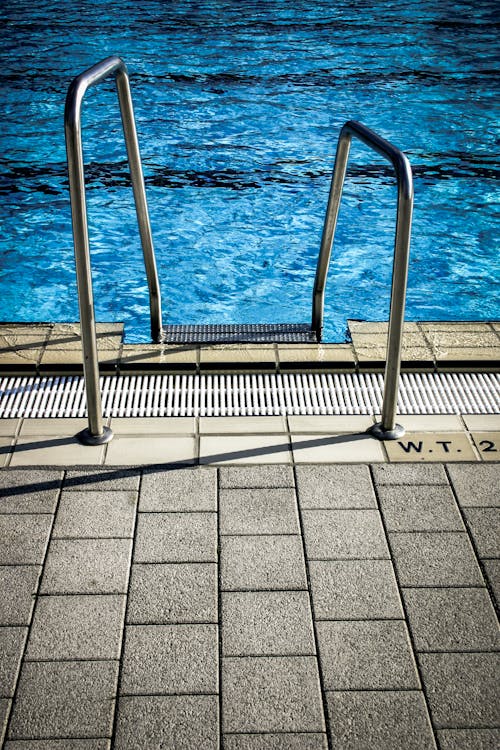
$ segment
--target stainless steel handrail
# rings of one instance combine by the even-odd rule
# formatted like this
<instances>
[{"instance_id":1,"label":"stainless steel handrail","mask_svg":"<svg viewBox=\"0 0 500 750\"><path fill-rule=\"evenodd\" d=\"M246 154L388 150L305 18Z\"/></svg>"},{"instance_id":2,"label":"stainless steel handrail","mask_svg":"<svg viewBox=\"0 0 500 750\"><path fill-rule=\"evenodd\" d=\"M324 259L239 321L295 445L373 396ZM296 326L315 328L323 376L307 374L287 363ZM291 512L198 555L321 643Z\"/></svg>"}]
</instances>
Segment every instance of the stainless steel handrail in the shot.
<instances>
[{"instance_id":1,"label":"stainless steel handrail","mask_svg":"<svg viewBox=\"0 0 500 750\"><path fill-rule=\"evenodd\" d=\"M150 296L151 332L153 341L160 341L162 328L160 291L146 197L127 68L124 62L117 56L111 56L83 72L72 81L67 92L64 117L73 231L79 300L83 360L89 427L78 436L86 444L99 444L110 441L113 432L103 425L101 402L90 257L87 219L81 125L81 107L84 96L88 88L111 76L115 78L127 151L136 210Z\"/></svg>"},{"instance_id":2,"label":"stainless steel handrail","mask_svg":"<svg viewBox=\"0 0 500 750\"><path fill-rule=\"evenodd\" d=\"M413 200L413 183L410 163L405 155L393 145L359 122L349 120L341 129L339 137L315 280L313 295L312 328L316 331L317 339L321 340L323 324L325 286L329 265L352 137L354 136L388 159L392 164L396 172L398 187L397 213L387 350L384 383L384 394L381 421L372 428L372 433L380 439L395 439L404 435L404 428L396 423L397 403L408 270Z\"/></svg>"}]
</instances>

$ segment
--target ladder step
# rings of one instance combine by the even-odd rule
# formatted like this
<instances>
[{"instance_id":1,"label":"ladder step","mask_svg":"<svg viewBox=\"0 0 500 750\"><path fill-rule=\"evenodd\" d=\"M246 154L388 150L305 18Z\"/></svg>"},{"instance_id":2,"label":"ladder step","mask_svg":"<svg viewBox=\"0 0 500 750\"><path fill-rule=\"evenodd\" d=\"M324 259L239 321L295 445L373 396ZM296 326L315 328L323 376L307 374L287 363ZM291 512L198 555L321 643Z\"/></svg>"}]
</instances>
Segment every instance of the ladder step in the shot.
<instances>
[{"instance_id":1,"label":"ladder step","mask_svg":"<svg viewBox=\"0 0 500 750\"><path fill-rule=\"evenodd\" d=\"M162 328L163 333L161 343L173 344L204 343L318 343L315 331L307 324L210 324L208 325L167 325Z\"/></svg>"}]
</instances>

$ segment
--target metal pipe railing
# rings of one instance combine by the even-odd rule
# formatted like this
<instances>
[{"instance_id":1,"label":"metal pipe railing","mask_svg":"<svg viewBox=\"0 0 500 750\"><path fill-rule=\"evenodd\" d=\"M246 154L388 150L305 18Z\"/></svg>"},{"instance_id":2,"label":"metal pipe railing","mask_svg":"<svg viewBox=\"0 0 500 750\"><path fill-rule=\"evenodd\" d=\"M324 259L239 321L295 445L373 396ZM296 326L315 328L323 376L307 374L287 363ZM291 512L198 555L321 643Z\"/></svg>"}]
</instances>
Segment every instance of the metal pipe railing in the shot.
<instances>
[{"instance_id":1,"label":"metal pipe railing","mask_svg":"<svg viewBox=\"0 0 500 750\"><path fill-rule=\"evenodd\" d=\"M89 444L101 444L112 439L112 430L103 426L92 282L86 204L84 170L81 129L81 107L84 96L88 88L111 76L115 78L128 157L135 204L150 296L151 332L153 341L160 341L162 328L160 291L146 197L127 69L125 64L118 56L112 56L93 66L76 77L69 86L66 100L64 117L73 231L79 302L83 360L89 427L78 435L82 443Z\"/></svg>"},{"instance_id":2,"label":"metal pipe railing","mask_svg":"<svg viewBox=\"0 0 500 750\"><path fill-rule=\"evenodd\" d=\"M316 332L317 340L321 341L323 324L325 287L344 182L352 137L356 137L389 160L395 169L398 186L398 197L388 337L384 383L384 394L381 421L372 428L372 433L380 439L396 439L404 434L404 428L396 423L397 403L408 270L413 200L413 183L410 163L405 155L393 145L359 122L349 120L342 128L339 137L315 280L313 295L312 327Z\"/></svg>"}]
</instances>

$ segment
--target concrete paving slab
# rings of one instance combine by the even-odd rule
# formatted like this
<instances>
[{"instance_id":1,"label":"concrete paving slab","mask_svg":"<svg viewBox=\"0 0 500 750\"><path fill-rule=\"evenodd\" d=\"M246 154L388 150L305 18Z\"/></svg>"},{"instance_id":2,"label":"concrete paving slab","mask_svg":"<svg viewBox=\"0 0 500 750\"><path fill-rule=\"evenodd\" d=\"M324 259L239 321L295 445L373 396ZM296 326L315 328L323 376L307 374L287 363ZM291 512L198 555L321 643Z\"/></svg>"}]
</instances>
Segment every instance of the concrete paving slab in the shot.
<instances>
[{"instance_id":1,"label":"concrete paving slab","mask_svg":"<svg viewBox=\"0 0 500 750\"><path fill-rule=\"evenodd\" d=\"M14 448L14 439L10 437L0 437L0 468L8 466L11 460L13 454Z\"/></svg>"},{"instance_id":2,"label":"concrete paving slab","mask_svg":"<svg viewBox=\"0 0 500 750\"><path fill-rule=\"evenodd\" d=\"M374 559L389 558L389 554L379 513L374 510L303 510L302 515L307 555L309 559L361 559L370 558Z\"/></svg>"},{"instance_id":3,"label":"concrete paving slab","mask_svg":"<svg viewBox=\"0 0 500 750\"><path fill-rule=\"evenodd\" d=\"M402 619L403 612L392 564L390 560L354 560L318 561L310 560L309 569L315 620Z\"/></svg>"},{"instance_id":4,"label":"concrete paving slab","mask_svg":"<svg viewBox=\"0 0 500 750\"><path fill-rule=\"evenodd\" d=\"M95 467L84 469L69 469L66 474L64 485L65 493L70 490L81 491L114 491L119 490L128 491L133 490L138 491L141 474L140 469L130 468L108 468L96 466Z\"/></svg>"},{"instance_id":5,"label":"concrete paving slab","mask_svg":"<svg viewBox=\"0 0 500 750\"><path fill-rule=\"evenodd\" d=\"M500 745L500 729L444 729L437 732L438 739L441 750L496 750Z\"/></svg>"},{"instance_id":6,"label":"concrete paving slab","mask_svg":"<svg viewBox=\"0 0 500 750\"><path fill-rule=\"evenodd\" d=\"M115 746L116 750L136 750L140 748L174 750L219 750L218 715L218 697L207 695L158 696L127 696L119 698Z\"/></svg>"},{"instance_id":7,"label":"concrete paving slab","mask_svg":"<svg viewBox=\"0 0 500 750\"><path fill-rule=\"evenodd\" d=\"M80 491L62 492L52 536L56 538L84 538L133 537L137 496L135 491L112 491L99 492L90 490L82 492Z\"/></svg>"},{"instance_id":8,"label":"concrete paving slab","mask_svg":"<svg viewBox=\"0 0 500 750\"><path fill-rule=\"evenodd\" d=\"M5 626L0 628L0 697L12 697L14 693L21 661L23 654L25 641L28 631L28 627L15 627Z\"/></svg>"},{"instance_id":9,"label":"concrete paving slab","mask_svg":"<svg viewBox=\"0 0 500 750\"><path fill-rule=\"evenodd\" d=\"M0 564L29 564L40 565L43 561L53 520L52 515L32 514L12 514L10 515L0 515Z\"/></svg>"},{"instance_id":10,"label":"concrete paving slab","mask_svg":"<svg viewBox=\"0 0 500 750\"><path fill-rule=\"evenodd\" d=\"M224 657L222 665L222 714L223 732L323 732L325 728L317 664L316 657L295 656L291 657L244 657L240 658Z\"/></svg>"},{"instance_id":11,"label":"concrete paving slab","mask_svg":"<svg viewBox=\"0 0 500 750\"><path fill-rule=\"evenodd\" d=\"M48 553L41 585L41 594L107 594L126 593L128 580L132 545L132 539L52 539Z\"/></svg>"},{"instance_id":12,"label":"concrete paving slab","mask_svg":"<svg viewBox=\"0 0 500 750\"><path fill-rule=\"evenodd\" d=\"M220 573L222 590L271 590L276 589L287 590L307 589L307 584L301 536L287 536L267 535L265 536L229 536L220 538Z\"/></svg>"},{"instance_id":13,"label":"concrete paving slab","mask_svg":"<svg viewBox=\"0 0 500 750\"><path fill-rule=\"evenodd\" d=\"M115 437L107 446L107 450L104 462L106 466L117 465L185 464L194 464L196 456L196 442L194 437L188 436L165 436L133 436Z\"/></svg>"},{"instance_id":14,"label":"concrete paving slab","mask_svg":"<svg viewBox=\"0 0 500 750\"><path fill-rule=\"evenodd\" d=\"M226 734L224 737L224 746L225 750L327 750L327 743L326 734L314 733L288 733L274 734L270 733L268 734Z\"/></svg>"},{"instance_id":15,"label":"concrete paving slab","mask_svg":"<svg viewBox=\"0 0 500 750\"><path fill-rule=\"evenodd\" d=\"M141 564L135 563L132 567L128 603L127 621L133 624L218 622L217 566L211 563Z\"/></svg>"},{"instance_id":16,"label":"concrete paving slab","mask_svg":"<svg viewBox=\"0 0 500 750\"><path fill-rule=\"evenodd\" d=\"M267 488L294 487L294 481L293 470L291 466L281 465L262 465L249 467L244 466L228 467L223 466L219 470L219 475L220 487L224 489L247 488Z\"/></svg>"},{"instance_id":17,"label":"concrete paving slab","mask_svg":"<svg viewBox=\"0 0 500 750\"><path fill-rule=\"evenodd\" d=\"M13 437L17 435L21 424L21 419L15 418L4 418L0 420L0 437Z\"/></svg>"},{"instance_id":18,"label":"concrete paving slab","mask_svg":"<svg viewBox=\"0 0 500 750\"><path fill-rule=\"evenodd\" d=\"M134 556L134 562L154 562L158 563L175 562L215 562L217 558L217 519L215 513L139 513L137 522L136 541Z\"/></svg>"},{"instance_id":19,"label":"concrete paving slab","mask_svg":"<svg viewBox=\"0 0 500 750\"><path fill-rule=\"evenodd\" d=\"M4 739L7 727L7 723L11 708L11 700L6 698L0 698L0 743L2 743Z\"/></svg>"},{"instance_id":20,"label":"concrete paving slab","mask_svg":"<svg viewBox=\"0 0 500 750\"><path fill-rule=\"evenodd\" d=\"M84 463L101 465L104 454L104 446L82 446L75 437L41 436L21 437L17 439L15 450L10 462L10 466L32 466L37 465L60 466L80 465Z\"/></svg>"},{"instance_id":21,"label":"concrete paving slab","mask_svg":"<svg viewBox=\"0 0 500 750\"><path fill-rule=\"evenodd\" d=\"M232 434L244 434L273 433L277 434L286 432L286 424L285 417L281 416L243 416L241 417L233 416L227 417L200 417L199 422L199 430L200 434L213 434L217 435Z\"/></svg>"},{"instance_id":22,"label":"concrete paving slab","mask_svg":"<svg viewBox=\"0 0 500 750\"><path fill-rule=\"evenodd\" d=\"M499 710L498 689L498 672L500 665L500 653L420 653L418 659L429 702L434 725L437 729L451 727L457 728L494 727L498 725Z\"/></svg>"},{"instance_id":23,"label":"concrete paving slab","mask_svg":"<svg viewBox=\"0 0 500 750\"><path fill-rule=\"evenodd\" d=\"M465 533L445 532L418 532L406 533L392 532L389 537L400 585L404 587L441 586L482 586L484 582L469 540Z\"/></svg>"},{"instance_id":24,"label":"concrete paving slab","mask_svg":"<svg viewBox=\"0 0 500 750\"><path fill-rule=\"evenodd\" d=\"M0 472L0 513L54 513L63 475L61 471L31 470L22 470Z\"/></svg>"},{"instance_id":25,"label":"concrete paving slab","mask_svg":"<svg viewBox=\"0 0 500 750\"><path fill-rule=\"evenodd\" d=\"M464 525L453 494L449 487L436 485L432 486L380 486L378 491L380 504L387 530L392 531L464 531Z\"/></svg>"},{"instance_id":26,"label":"concrete paving slab","mask_svg":"<svg viewBox=\"0 0 500 750\"><path fill-rule=\"evenodd\" d=\"M37 589L41 566L28 565L30 566L6 565L8 566L0 566L0 625L26 625L30 623L34 600L34 595Z\"/></svg>"},{"instance_id":27,"label":"concrete paving slab","mask_svg":"<svg viewBox=\"0 0 500 750\"><path fill-rule=\"evenodd\" d=\"M448 484L447 476L442 465L431 465L409 464L399 463L395 465L387 464L373 466L373 473L375 481L377 485L413 485Z\"/></svg>"},{"instance_id":28,"label":"concrete paving slab","mask_svg":"<svg viewBox=\"0 0 500 750\"><path fill-rule=\"evenodd\" d=\"M398 690L419 689L420 685L406 626L403 621L370 620L372 621L325 621L317 623L318 644L324 685L326 690Z\"/></svg>"},{"instance_id":29,"label":"concrete paving slab","mask_svg":"<svg viewBox=\"0 0 500 750\"><path fill-rule=\"evenodd\" d=\"M496 432L500 432L500 414L470 414L466 415L462 415L462 419L467 428L471 432L480 432L485 431Z\"/></svg>"},{"instance_id":30,"label":"concrete paving slab","mask_svg":"<svg viewBox=\"0 0 500 750\"><path fill-rule=\"evenodd\" d=\"M48 740L30 740L8 741L5 745L5 750L110 750L111 746L111 739L64 739L60 740L54 739Z\"/></svg>"},{"instance_id":31,"label":"concrete paving slab","mask_svg":"<svg viewBox=\"0 0 500 750\"><path fill-rule=\"evenodd\" d=\"M141 486L140 511L149 512L196 511L217 511L217 471L212 468L201 468L195 471L188 471L181 469L166 471L150 469L144 472Z\"/></svg>"},{"instance_id":32,"label":"concrete paving slab","mask_svg":"<svg viewBox=\"0 0 500 750\"><path fill-rule=\"evenodd\" d=\"M435 432L431 433L421 432L407 432L400 440L383 441L389 460L393 462L411 462L473 461L478 459L466 432Z\"/></svg>"},{"instance_id":33,"label":"concrete paving slab","mask_svg":"<svg viewBox=\"0 0 500 750\"><path fill-rule=\"evenodd\" d=\"M199 455L201 464L213 464L217 465L230 464L256 465L269 464L292 464L292 459L287 435L281 434L274 435L264 434L262 435L236 435L230 436L226 435L220 436L212 435L200 437Z\"/></svg>"},{"instance_id":34,"label":"concrete paving slab","mask_svg":"<svg viewBox=\"0 0 500 750\"><path fill-rule=\"evenodd\" d=\"M273 489L244 489L220 490L219 499L220 531L222 535L255 534L295 534L299 532L298 518L295 494L291 488L285 488Z\"/></svg>"},{"instance_id":35,"label":"concrete paving slab","mask_svg":"<svg viewBox=\"0 0 500 750\"><path fill-rule=\"evenodd\" d=\"M497 619L486 588L414 588L402 590L404 597L415 648L419 651L481 651L500 650L500 636Z\"/></svg>"},{"instance_id":36,"label":"concrete paving slab","mask_svg":"<svg viewBox=\"0 0 500 750\"><path fill-rule=\"evenodd\" d=\"M25 657L29 660L71 660L120 659L122 632L126 600L124 595L105 595L101 596L83 595L59 596L55 595L40 597L35 610Z\"/></svg>"},{"instance_id":37,"label":"concrete paving slab","mask_svg":"<svg viewBox=\"0 0 500 750\"><path fill-rule=\"evenodd\" d=\"M222 594L222 652L224 656L287 655L310 655L316 653L311 612L308 592L302 592L252 591L254 592L226 592Z\"/></svg>"},{"instance_id":38,"label":"concrete paving slab","mask_svg":"<svg viewBox=\"0 0 500 750\"><path fill-rule=\"evenodd\" d=\"M478 553L480 557L493 558L500 558L500 508L478 508L466 507L464 513L468 527L471 533Z\"/></svg>"},{"instance_id":39,"label":"concrete paving slab","mask_svg":"<svg viewBox=\"0 0 500 750\"><path fill-rule=\"evenodd\" d=\"M165 694L218 693L218 651L217 626L208 624L183 624L181 625L127 625L125 637L125 646L121 679L121 694Z\"/></svg>"},{"instance_id":40,"label":"concrete paving slab","mask_svg":"<svg viewBox=\"0 0 500 750\"><path fill-rule=\"evenodd\" d=\"M500 507L500 493L498 489L500 476L500 466L496 464L466 464L451 464L447 468L460 505L464 507Z\"/></svg>"},{"instance_id":41,"label":"concrete paving slab","mask_svg":"<svg viewBox=\"0 0 500 750\"><path fill-rule=\"evenodd\" d=\"M114 700L118 670L118 662L94 661L68 662L25 662L21 672L16 702L13 708L8 739L77 738L111 736L114 711Z\"/></svg>"},{"instance_id":42,"label":"concrete paving slab","mask_svg":"<svg viewBox=\"0 0 500 750\"><path fill-rule=\"evenodd\" d=\"M364 433L352 434L324 434L315 436L310 434L291 433L293 459L296 464L351 463L384 462L386 459L382 444L378 439Z\"/></svg>"},{"instance_id":43,"label":"concrete paving slab","mask_svg":"<svg viewBox=\"0 0 500 750\"><path fill-rule=\"evenodd\" d=\"M301 507L307 509L348 508L376 508L377 505L368 466L362 465L325 465L323 466L298 466L296 470L298 499Z\"/></svg>"},{"instance_id":44,"label":"concrete paving slab","mask_svg":"<svg viewBox=\"0 0 500 750\"><path fill-rule=\"evenodd\" d=\"M328 711L330 720L332 746L348 750L420 750L435 750L436 746L423 695L420 691L348 691L346 692L327 692Z\"/></svg>"}]
</instances>

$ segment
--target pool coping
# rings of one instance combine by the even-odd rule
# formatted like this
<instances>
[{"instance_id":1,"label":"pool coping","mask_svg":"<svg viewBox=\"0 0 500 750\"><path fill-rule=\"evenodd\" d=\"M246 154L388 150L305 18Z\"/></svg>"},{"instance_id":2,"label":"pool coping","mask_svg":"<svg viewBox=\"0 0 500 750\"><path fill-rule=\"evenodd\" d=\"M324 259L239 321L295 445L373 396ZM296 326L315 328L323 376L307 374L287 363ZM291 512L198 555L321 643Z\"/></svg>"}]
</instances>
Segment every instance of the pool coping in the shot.
<instances>
[{"instance_id":1,"label":"pool coping","mask_svg":"<svg viewBox=\"0 0 500 750\"><path fill-rule=\"evenodd\" d=\"M384 372L388 323L348 320L345 343L300 344L234 344L200 345L124 344L124 323L97 323L97 335L100 372L105 373L178 373L257 372L280 373L303 371L314 372ZM405 323L401 367L403 372L417 372L500 371L500 321L469 321L465 322L419 321ZM78 323L0 323L0 371L6 374L39 375L78 374L82 372L82 356Z\"/></svg>"}]
</instances>

